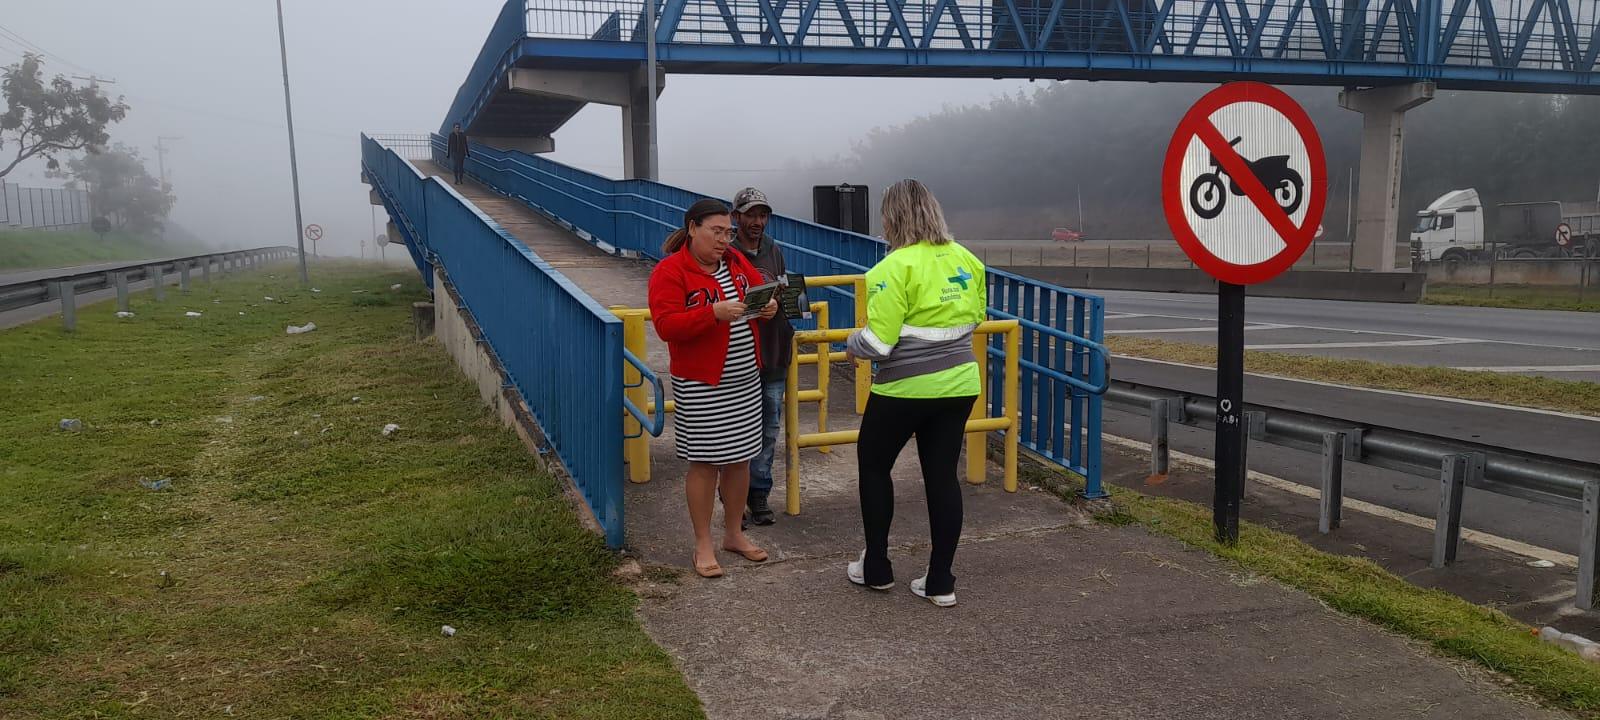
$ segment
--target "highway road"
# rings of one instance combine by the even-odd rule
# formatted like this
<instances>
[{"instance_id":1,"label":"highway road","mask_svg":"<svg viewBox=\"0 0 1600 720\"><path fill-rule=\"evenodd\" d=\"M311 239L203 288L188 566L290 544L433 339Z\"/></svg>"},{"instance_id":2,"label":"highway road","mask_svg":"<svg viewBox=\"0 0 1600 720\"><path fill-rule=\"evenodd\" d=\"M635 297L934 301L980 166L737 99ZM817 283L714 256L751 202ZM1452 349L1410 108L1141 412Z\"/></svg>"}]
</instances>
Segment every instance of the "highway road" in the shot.
<instances>
[{"instance_id":1,"label":"highway road","mask_svg":"<svg viewBox=\"0 0 1600 720\"><path fill-rule=\"evenodd\" d=\"M1246 346L1258 350L1424 366L1441 366L1543 376L1567 380L1600 382L1600 315L1589 313L1265 298L1248 299ZM1358 417L1382 424L1600 463L1600 418L1583 418L1475 403L1432 403L1402 395L1248 377L1246 401L1335 416ZM1212 296L1100 290L1107 303L1107 337L1119 335L1211 344L1215 342L1216 299ZM1469 488L1464 509L1465 527L1576 555L1582 513ZM1346 464L1347 496L1430 518L1437 510L1438 481L1357 464ZM1215 374L1208 370L1118 358L1113 363L1114 378L1212 394ZM1250 468L1315 488L1319 482L1319 463L1315 455L1257 443L1250 449ZM1212 457L1212 432L1174 426L1171 448L1202 457ZM1139 440L1148 435L1148 418L1108 409L1106 432Z\"/></svg>"},{"instance_id":2,"label":"highway road","mask_svg":"<svg viewBox=\"0 0 1600 720\"><path fill-rule=\"evenodd\" d=\"M1409 365L1439 366L1543 376L1566 380L1600 382L1600 314L1574 312L1329 301L1257 297L1246 300L1247 347L1251 349ZM1107 336L1125 335L1189 342L1215 343L1216 299L1212 296L1138 292L1098 291L1106 300Z\"/></svg>"}]
</instances>

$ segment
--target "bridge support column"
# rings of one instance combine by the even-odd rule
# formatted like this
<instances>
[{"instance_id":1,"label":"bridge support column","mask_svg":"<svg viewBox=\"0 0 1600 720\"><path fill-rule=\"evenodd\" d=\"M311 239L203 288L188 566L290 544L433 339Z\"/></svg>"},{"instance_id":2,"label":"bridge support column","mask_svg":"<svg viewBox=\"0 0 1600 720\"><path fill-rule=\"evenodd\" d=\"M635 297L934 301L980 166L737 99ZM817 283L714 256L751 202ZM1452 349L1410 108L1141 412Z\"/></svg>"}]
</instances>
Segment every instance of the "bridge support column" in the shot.
<instances>
[{"instance_id":1,"label":"bridge support column","mask_svg":"<svg viewBox=\"0 0 1600 720\"><path fill-rule=\"evenodd\" d=\"M649 73L642 64L633 70L624 72L544 69L511 69L508 74L508 85L512 91L577 103L569 110L574 114L585 102L621 107L624 162L624 175L626 179L644 178L648 173L649 133ZM532 153L553 151L553 141L548 137L527 138L528 147L513 146L514 139L475 137L479 141L497 147L522 150ZM656 86L657 97L665 87L666 72L658 67Z\"/></svg>"},{"instance_id":2,"label":"bridge support column","mask_svg":"<svg viewBox=\"0 0 1600 720\"><path fill-rule=\"evenodd\" d=\"M1399 230L1398 219L1403 150L1404 116L1407 111L1432 99L1436 89L1432 82L1344 91L1340 95L1340 107L1363 114L1362 146L1360 160L1360 180L1353 248L1353 265L1356 270L1386 272L1396 271L1396 244Z\"/></svg>"},{"instance_id":3,"label":"bridge support column","mask_svg":"<svg viewBox=\"0 0 1600 720\"><path fill-rule=\"evenodd\" d=\"M622 126L624 153L624 178L659 180L650 169L650 102L647 72L642 66L629 75L629 103L622 105ZM657 96L665 88L665 72L660 72L657 78Z\"/></svg>"}]
</instances>

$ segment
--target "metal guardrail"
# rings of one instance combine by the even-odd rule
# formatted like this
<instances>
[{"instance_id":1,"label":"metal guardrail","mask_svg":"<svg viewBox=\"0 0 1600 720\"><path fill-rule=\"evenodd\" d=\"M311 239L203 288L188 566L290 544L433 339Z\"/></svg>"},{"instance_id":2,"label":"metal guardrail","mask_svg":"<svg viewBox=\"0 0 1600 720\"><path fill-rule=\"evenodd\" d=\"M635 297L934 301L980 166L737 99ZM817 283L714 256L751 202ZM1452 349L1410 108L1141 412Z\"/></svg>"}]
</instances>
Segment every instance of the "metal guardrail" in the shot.
<instances>
[{"instance_id":1,"label":"metal guardrail","mask_svg":"<svg viewBox=\"0 0 1600 720\"><path fill-rule=\"evenodd\" d=\"M980 392L965 425L966 468L967 482L975 485L985 481L987 458L984 448L990 433L1003 430L1002 486L1006 492L1018 492L1017 465L1020 431L1019 396L1021 325L1017 319L983 321L974 328L971 343L975 356L988 356L977 364ZM799 388L799 362L791 362L787 370L784 415L786 459L786 512L792 516L800 513L800 451L805 448L824 450L834 445L853 444L859 442L860 430L826 431L819 419L818 433L803 433L800 426L799 409L804 391ZM794 343L797 353L804 345L812 344L821 348L846 340L850 334L861 328L834 328L825 330L802 331L795 334ZM984 395L991 380L1003 395L995 402ZM827 363L820 363L818 380L819 387L829 381L825 368ZM990 415L989 407L999 408L998 414ZM997 373L992 367L998 362L1000 369ZM825 396L819 410L827 406Z\"/></svg>"},{"instance_id":2,"label":"metal guardrail","mask_svg":"<svg viewBox=\"0 0 1600 720\"><path fill-rule=\"evenodd\" d=\"M1443 567L1453 562L1459 540L1463 487L1470 487L1553 506L1582 509L1585 519L1578 553L1580 560L1576 607L1592 610L1596 603L1595 585L1600 539L1600 464L1525 452L1497 446L1250 403L1246 411L1247 439L1323 455L1321 532L1337 527L1342 503L1342 463L1350 461L1441 481L1440 506L1436 522L1433 567ZM1214 428L1217 404L1214 397L1114 379L1105 397L1114 407L1151 417L1152 475L1165 474L1167 466L1167 424L1173 422L1199 428Z\"/></svg>"},{"instance_id":3,"label":"metal guardrail","mask_svg":"<svg viewBox=\"0 0 1600 720\"><path fill-rule=\"evenodd\" d=\"M235 262L242 263L282 257L297 250L281 245L244 250L222 251L184 257L153 260L135 261L112 267L103 267L90 271L64 269L58 274L8 284L0 285L0 312L8 311L61 299L61 287L72 287L78 294L110 289L117 286L119 274L125 283L135 283L163 276L170 270L181 275L183 268L196 268L208 273L210 267L228 268Z\"/></svg>"}]
</instances>

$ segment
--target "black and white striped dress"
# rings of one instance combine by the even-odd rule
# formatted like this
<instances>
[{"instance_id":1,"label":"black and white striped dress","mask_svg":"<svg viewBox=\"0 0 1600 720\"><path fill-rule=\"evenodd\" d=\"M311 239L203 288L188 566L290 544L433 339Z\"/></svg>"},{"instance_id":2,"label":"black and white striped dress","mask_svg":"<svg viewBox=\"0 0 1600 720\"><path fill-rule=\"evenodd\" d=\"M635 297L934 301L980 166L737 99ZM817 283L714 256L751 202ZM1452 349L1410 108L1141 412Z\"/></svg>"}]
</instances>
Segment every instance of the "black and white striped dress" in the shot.
<instances>
[{"instance_id":1,"label":"black and white striped dress","mask_svg":"<svg viewBox=\"0 0 1600 720\"><path fill-rule=\"evenodd\" d=\"M754 338L748 321L734 320L731 325L728 348L719 384L713 385L673 376L672 385L676 409L674 413L674 432L677 457L688 461L715 464L731 464L753 459L761 450L761 385ZM739 297L725 261L714 274L725 300Z\"/></svg>"}]
</instances>

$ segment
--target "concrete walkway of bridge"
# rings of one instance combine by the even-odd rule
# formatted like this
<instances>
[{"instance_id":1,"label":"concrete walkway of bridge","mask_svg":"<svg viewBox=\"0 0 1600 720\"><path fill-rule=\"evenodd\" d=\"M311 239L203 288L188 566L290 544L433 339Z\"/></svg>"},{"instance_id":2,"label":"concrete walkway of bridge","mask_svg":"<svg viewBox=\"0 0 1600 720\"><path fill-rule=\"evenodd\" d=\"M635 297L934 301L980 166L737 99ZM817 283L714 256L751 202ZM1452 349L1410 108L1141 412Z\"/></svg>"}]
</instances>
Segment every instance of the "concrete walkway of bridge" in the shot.
<instances>
[{"instance_id":1,"label":"concrete walkway of bridge","mask_svg":"<svg viewBox=\"0 0 1600 720\"><path fill-rule=\"evenodd\" d=\"M967 521L957 563L959 606L941 610L910 594L906 585L921 572L928 551L926 518L914 450L908 446L896 471L896 523L891 540L898 576L895 590L879 594L848 583L843 568L862 546L853 446L802 453L803 514L749 532L773 557L759 566L724 552L725 578L706 581L690 572L692 536L681 490L685 464L674 457L669 431L652 442L653 481L627 488L628 546L645 565L676 569L676 582L642 582L640 613L650 634L673 655L712 718L1256 718L1416 717L1454 720L1563 717L1502 691L1500 679L1331 609L1298 592L1138 527L1100 525L1044 491L1002 492L996 468L983 486L963 485ZM610 257L514 202L468 181L459 191L604 305L643 305L649 264ZM1427 562L1428 533L1385 527L1381 519L1350 513L1341 541L1403 563ZM1315 537L1315 505L1253 486L1247 514L1275 513L1285 531ZM1108 481L1137 486L1146 472L1141 457L1107 447ZM1523 564L1492 550L1463 545L1461 564ZM840 383L830 429L855 426L844 383ZM1203 472L1179 471L1166 486L1188 493L1209 485ZM650 364L665 369L666 349L651 333Z\"/></svg>"}]
</instances>

